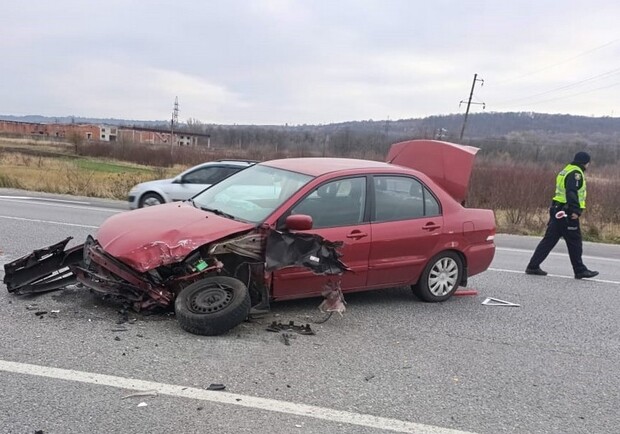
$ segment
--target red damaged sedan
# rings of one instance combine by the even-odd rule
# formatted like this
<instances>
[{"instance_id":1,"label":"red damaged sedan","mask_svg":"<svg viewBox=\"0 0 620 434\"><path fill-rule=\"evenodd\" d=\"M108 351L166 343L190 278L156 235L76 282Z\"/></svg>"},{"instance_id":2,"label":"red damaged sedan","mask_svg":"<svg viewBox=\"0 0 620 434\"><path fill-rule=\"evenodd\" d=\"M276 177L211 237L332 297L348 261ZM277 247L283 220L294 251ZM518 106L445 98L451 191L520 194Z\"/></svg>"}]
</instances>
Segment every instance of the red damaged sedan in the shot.
<instances>
[{"instance_id":1,"label":"red damaged sedan","mask_svg":"<svg viewBox=\"0 0 620 434\"><path fill-rule=\"evenodd\" d=\"M240 171L189 200L121 213L110 218L82 245L65 250L68 240L36 251L5 266L5 282L10 293L33 293L61 288L76 281L96 291L123 299L136 310L174 307L180 326L189 332L207 335L222 334L246 319L252 309L264 312L272 301L325 295L327 286L342 293L409 285L418 297L429 302L445 301L472 276L487 270L494 256L495 217L492 210L466 209L463 205L477 148L430 140L414 140L393 145L385 162L337 158L291 158L264 162Z\"/></svg>"}]
</instances>

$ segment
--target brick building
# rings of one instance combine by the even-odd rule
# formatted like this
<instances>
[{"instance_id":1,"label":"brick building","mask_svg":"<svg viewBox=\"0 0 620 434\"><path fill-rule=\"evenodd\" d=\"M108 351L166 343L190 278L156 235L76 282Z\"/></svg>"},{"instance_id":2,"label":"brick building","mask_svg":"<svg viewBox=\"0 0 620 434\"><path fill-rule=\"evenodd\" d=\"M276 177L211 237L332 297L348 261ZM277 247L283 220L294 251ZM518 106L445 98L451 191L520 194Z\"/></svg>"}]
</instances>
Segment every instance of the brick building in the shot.
<instances>
[{"instance_id":1,"label":"brick building","mask_svg":"<svg viewBox=\"0 0 620 434\"><path fill-rule=\"evenodd\" d=\"M126 143L170 145L171 141L171 130L136 127L122 127L106 125L82 124L60 124L56 123L46 124L0 120L0 134L4 134L20 136L54 138L69 140L75 135L87 141L103 141L110 142L121 141ZM174 131L174 142L180 146L192 146L201 145L210 146L210 136L206 134L182 132Z\"/></svg>"}]
</instances>

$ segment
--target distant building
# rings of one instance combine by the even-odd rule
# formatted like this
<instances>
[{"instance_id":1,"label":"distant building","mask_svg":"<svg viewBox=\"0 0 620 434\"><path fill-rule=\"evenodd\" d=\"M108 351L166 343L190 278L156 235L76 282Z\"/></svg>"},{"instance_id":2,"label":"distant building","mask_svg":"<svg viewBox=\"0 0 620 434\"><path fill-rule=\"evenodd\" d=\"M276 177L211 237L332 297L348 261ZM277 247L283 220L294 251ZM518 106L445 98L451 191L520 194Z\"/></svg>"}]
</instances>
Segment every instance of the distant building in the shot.
<instances>
[{"instance_id":1,"label":"distant building","mask_svg":"<svg viewBox=\"0 0 620 434\"><path fill-rule=\"evenodd\" d=\"M69 140L73 135L77 135L87 141L115 142L119 141L140 144L170 145L171 141L180 146L210 146L210 135L206 134L177 131L173 133L169 130L140 127L122 127L106 125L80 124L45 124L0 120L0 134L5 134L22 136L54 138ZM175 136L171 139L172 133Z\"/></svg>"},{"instance_id":2,"label":"distant building","mask_svg":"<svg viewBox=\"0 0 620 434\"><path fill-rule=\"evenodd\" d=\"M99 139L103 141L106 141L113 142L117 140L118 132L118 128L114 126L100 126L100 135Z\"/></svg>"},{"instance_id":3,"label":"distant building","mask_svg":"<svg viewBox=\"0 0 620 434\"><path fill-rule=\"evenodd\" d=\"M44 124L9 121L0 120L0 133L23 136L30 136L65 139L70 139L72 134L77 134L87 140L97 140L100 135L100 131L99 126L83 124Z\"/></svg>"}]
</instances>

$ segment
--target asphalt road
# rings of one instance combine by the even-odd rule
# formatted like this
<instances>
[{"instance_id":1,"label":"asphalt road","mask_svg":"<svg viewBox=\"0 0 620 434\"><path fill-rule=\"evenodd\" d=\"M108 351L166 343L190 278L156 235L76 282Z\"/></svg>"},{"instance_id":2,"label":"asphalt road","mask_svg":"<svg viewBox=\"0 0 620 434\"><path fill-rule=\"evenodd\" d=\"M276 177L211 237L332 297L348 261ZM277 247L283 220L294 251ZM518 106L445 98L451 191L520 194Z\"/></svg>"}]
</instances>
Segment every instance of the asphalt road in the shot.
<instances>
[{"instance_id":1,"label":"asphalt road","mask_svg":"<svg viewBox=\"0 0 620 434\"><path fill-rule=\"evenodd\" d=\"M222 337L199 337L180 330L173 316L130 314L130 322L119 325L119 306L75 287L35 297L14 297L0 284L0 433L105 433L116 432L139 433L381 433L385 432L454 433L613 433L620 427L620 330L620 246L585 244L585 264L601 272L598 280L573 280L566 250L560 245L542 266L551 274L546 277L527 276L522 272L538 238L497 235L497 254L490 270L470 279L469 286L479 292L477 296L459 296L437 305L418 302L406 288L347 295L347 312L322 324L312 324L316 336L298 336L285 346L279 334L264 330L274 320L307 323L320 318L317 299L277 303L268 317L245 323ZM43 195L0 189L0 265L71 235L79 244L108 217L127 208L123 202ZM503 307L481 305L487 296L512 302L521 307ZM225 391L205 390L212 382L226 385ZM134 392L155 390L158 394L126 397Z\"/></svg>"}]
</instances>

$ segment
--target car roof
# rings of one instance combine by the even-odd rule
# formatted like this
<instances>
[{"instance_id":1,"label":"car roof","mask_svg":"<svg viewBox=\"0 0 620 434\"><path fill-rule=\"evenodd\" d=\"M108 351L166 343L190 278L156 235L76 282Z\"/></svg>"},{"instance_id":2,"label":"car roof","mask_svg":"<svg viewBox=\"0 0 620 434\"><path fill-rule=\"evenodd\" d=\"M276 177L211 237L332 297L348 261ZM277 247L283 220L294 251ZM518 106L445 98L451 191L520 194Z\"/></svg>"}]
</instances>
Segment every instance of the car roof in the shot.
<instances>
[{"instance_id":1,"label":"car roof","mask_svg":"<svg viewBox=\"0 0 620 434\"><path fill-rule=\"evenodd\" d=\"M226 159L218 159L220 160L215 160L208 163L221 163L234 165L247 166L255 164L259 162L255 160L246 160Z\"/></svg>"},{"instance_id":2,"label":"car roof","mask_svg":"<svg viewBox=\"0 0 620 434\"><path fill-rule=\"evenodd\" d=\"M267 161L259 164L310 175L315 177L336 171L357 169L374 170L386 170L398 172L411 172L411 170L402 168L388 163L370 160L343 158L315 157L305 157L301 158L293 158L273 160Z\"/></svg>"}]
</instances>

